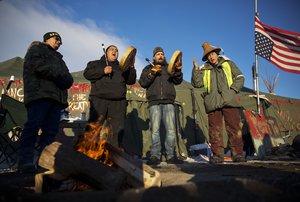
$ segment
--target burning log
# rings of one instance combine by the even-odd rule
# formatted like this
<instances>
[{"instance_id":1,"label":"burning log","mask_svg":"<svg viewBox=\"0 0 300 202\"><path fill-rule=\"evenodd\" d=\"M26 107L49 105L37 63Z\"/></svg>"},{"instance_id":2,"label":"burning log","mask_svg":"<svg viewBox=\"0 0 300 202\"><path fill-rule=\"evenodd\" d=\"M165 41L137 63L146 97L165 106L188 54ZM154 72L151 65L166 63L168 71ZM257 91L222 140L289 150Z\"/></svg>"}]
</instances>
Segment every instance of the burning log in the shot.
<instances>
[{"instance_id":1,"label":"burning log","mask_svg":"<svg viewBox=\"0 0 300 202\"><path fill-rule=\"evenodd\" d=\"M113 134L112 135L111 125L106 122L105 123L107 124L104 124L103 117L100 117L98 121L98 122L93 123L89 123L87 126L88 130L84 132L83 136L80 138L75 146L75 150L76 150L84 154L89 157L101 162L109 166L112 166L113 164L110 160L109 156L109 152L110 151L105 148L105 143L111 139Z\"/></svg>"},{"instance_id":2,"label":"burning log","mask_svg":"<svg viewBox=\"0 0 300 202\"><path fill-rule=\"evenodd\" d=\"M105 146L110 152L110 157L113 163L120 167L124 172L128 174L128 176L127 183L134 187L138 188L142 187L144 188L148 188L154 186L158 186L160 187L162 182L161 181L160 173L154 169L144 163L140 160L135 159L131 156L119 149L115 147L108 143L106 143Z\"/></svg>"},{"instance_id":3,"label":"burning log","mask_svg":"<svg viewBox=\"0 0 300 202\"><path fill-rule=\"evenodd\" d=\"M43 181L45 176L47 176L61 180L65 177L72 177L73 179L81 181L93 187L100 189L118 189L121 185L125 185L124 181L125 177L121 175L121 171L117 172L116 167L122 169L127 174L126 179L126 185L133 187L141 187L146 188L154 186L161 186L161 182L160 173L153 169L149 166L125 153L123 150L112 145L109 142L112 137L111 126L108 124L105 125L100 117L99 121L95 123L90 123L87 127L89 128L84 133L75 146L75 150L56 142L46 147L42 153L39 161L39 165L50 170L50 171L40 174L36 176L36 192L43 192Z\"/></svg>"},{"instance_id":4,"label":"burning log","mask_svg":"<svg viewBox=\"0 0 300 202\"><path fill-rule=\"evenodd\" d=\"M41 154L38 165L51 171L48 173L55 173L66 178L72 178L79 181L83 182L92 187L98 189L119 190L124 183L125 178L124 173L114 168L112 168L81 153L76 151L72 148L67 147L58 142L54 142L46 147ZM41 188L36 188L37 190L41 190ZM41 183L35 183L38 184L41 186Z\"/></svg>"},{"instance_id":5,"label":"burning log","mask_svg":"<svg viewBox=\"0 0 300 202\"><path fill-rule=\"evenodd\" d=\"M81 152L92 158L100 161L110 166L115 165L122 169L127 175L127 184L134 187L142 187L147 188L153 186L161 186L161 181L159 172L153 169L149 166L125 153L123 150L112 145L109 142L113 135L111 129L111 125L107 124L103 124L103 117L100 117L97 123L91 123L88 125L89 129L85 132L83 137L78 142L75 147L76 150Z\"/></svg>"}]
</instances>

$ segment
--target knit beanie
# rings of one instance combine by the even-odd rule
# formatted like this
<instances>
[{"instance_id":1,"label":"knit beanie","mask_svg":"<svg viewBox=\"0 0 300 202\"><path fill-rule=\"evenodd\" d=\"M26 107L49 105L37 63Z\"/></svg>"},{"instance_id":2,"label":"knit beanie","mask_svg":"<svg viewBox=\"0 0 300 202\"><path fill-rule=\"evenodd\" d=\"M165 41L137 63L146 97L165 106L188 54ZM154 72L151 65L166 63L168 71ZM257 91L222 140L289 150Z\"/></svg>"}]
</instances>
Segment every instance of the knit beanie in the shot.
<instances>
[{"instance_id":1,"label":"knit beanie","mask_svg":"<svg viewBox=\"0 0 300 202\"><path fill-rule=\"evenodd\" d=\"M153 56L154 58L155 54L159 52L163 52L164 53L163 49L161 47L157 47L155 48L154 48L153 52Z\"/></svg>"},{"instance_id":2,"label":"knit beanie","mask_svg":"<svg viewBox=\"0 0 300 202\"><path fill-rule=\"evenodd\" d=\"M43 40L45 42L49 39L53 37L58 37L61 42L62 42L61 37L57 32L47 32L45 35L44 33Z\"/></svg>"},{"instance_id":3,"label":"knit beanie","mask_svg":"<svg viewBox=\"0 0 300 202\"><path fill-rule=\"evenodd\" d=\"M107 47L105 51L105 53L106 55L109 48L114 47L118 50L118 49L115 45L111 45Z\"/></svg>"}]
</instances>

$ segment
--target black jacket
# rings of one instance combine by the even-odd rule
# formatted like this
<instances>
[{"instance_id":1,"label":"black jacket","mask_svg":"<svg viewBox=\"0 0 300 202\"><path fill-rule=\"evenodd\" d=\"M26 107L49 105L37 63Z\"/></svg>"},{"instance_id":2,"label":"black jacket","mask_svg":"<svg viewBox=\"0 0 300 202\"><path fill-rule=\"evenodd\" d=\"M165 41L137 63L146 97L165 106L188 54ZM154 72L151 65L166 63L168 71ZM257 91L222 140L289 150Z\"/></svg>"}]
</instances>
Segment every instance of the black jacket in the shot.
<instances>
[{"instance_id":1,"label":"black jacket","mask_svg":"<svg viewBox=\"0 0 300 202\"><path fill-rule=\"evenodd\" d=\"M68 105L67 99L68 97L67 89L71 87L73 83L73 78L68 69L68 68L63 60L63 56L46 43L40 42L33 42L26 53L23 68L24 94L24 101L25 105L26 105L35 100L45 98L49 98L61 103L63 107L67 107Z\"/></svg>"},{"instance_id":2,"label":"black jacket","mask_svg":"<svg viewBox=\"0 0 300 202\"><path fill-rule=\"evenodd\" d=\"M108 63L111 67L112 65L113 71L110 76L105 74L104 73L104 69L107 65L106 66L106 61L104 55L98 60L88 62L87 66L84 71L84 77L91 82L91 88L90 97L95 96L102 99L115 100L120 100L126 98L126 90L127 92L126 84L130 85L136 83L136 70L133 68L131 68L126 71L122 72L119 67L119 62L117 61Z\"/></svg>"},{"instance_id":3,"label":"black jacket","mask_svg":"<svg viewBox=\"0 0 300 202\"><path fill-rule=\"evenodd\" d=\"M166 62L162 65L162 69L161 73L155 74L151 71L152 66L150 65L147 66L143 69L139 82L142 87L147 89L146 95L149 102L149 106L151 106L157 104L167 104L174 103L176 97L176 93L174 85L176 85L180 84L183 80L183 75L181 71L179 71L175 72L173 77L168 74L167 69L168 66Z\"/></svg>"}]
</instances>

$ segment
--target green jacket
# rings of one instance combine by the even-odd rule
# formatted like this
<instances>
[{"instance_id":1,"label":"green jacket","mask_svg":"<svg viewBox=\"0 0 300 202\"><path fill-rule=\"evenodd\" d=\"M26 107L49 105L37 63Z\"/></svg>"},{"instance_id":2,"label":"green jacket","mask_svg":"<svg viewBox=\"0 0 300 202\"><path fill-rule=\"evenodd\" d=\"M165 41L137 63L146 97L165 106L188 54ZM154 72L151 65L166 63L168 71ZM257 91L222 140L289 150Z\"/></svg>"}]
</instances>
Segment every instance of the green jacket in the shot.
<instances>
[{"instance_id":1,"label":"green jacket","mask_svg":"<svg viewBox=\"0 0 300 202\"><path fill-rule=\"evenodd\" d=\"M191 84L196 88L204 88L204 77L205 71L210 71L210 77L209 92L204 91L202 95L204 99L204 103L207 114L208 113L224 107L241 107L237 99L237 95L243 86L244 84L244 77L242 73L239 69L235 64L235 63L228 59L222 56L219 56L219 63L215 66L213 66L208 62L202 65L200 70L194 68L192 74L192 79ZM228 62L231 70L232 79L232 83L230 86L222 66L223 62Z\"/></svg>"},{"instance_id":2,"label":"green jacket","mask_svg":"<svg viewBox=\"0 0 300 202\"><path fill-rule=\"evenodd\" d=\"M48 45L42 42L33 42L29 48L26 54L23 69L24 93L24 101L25 105L26 105L33 101L40 99L46 98L54 100L62 104L63 108L68 106L67 100L68 96L67 89L71 87L73 83L73 78L68 69L65 63L62 58L63 56L58 52L52 48Z\"/></svg>"}]
</instances>

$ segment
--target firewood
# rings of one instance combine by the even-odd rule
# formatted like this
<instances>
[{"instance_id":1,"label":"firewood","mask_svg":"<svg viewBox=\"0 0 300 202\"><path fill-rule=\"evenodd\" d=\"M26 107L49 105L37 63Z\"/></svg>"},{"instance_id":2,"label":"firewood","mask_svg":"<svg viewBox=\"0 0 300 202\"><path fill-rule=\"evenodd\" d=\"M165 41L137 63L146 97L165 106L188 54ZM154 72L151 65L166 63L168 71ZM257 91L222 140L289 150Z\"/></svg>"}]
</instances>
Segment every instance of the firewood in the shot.
<instances>
[{"instance_id":1,"label":"firewood","mask_svg":"<svg viewBox=\"0 0 300 202\"><path fill-rule=\"evenodd\" d=\"M137 188L140 187L148 188L154 186L161 186L161 178L160 173L156 170L147 165L141 160L135 159L120 149L115 147L112 145L106 142L105 146L110 152L110 157L114 164L115 164L120 168L128 175L127 184Z\"/></svg>"},{"instance_id":2,"label":"firewood","mask_svg":"<svg viewBox=\"0 0 300 202\"><path fill-rule=\"evenodd\" d=\"M72 178L76 180L80 181L94 188L99 189L115 190L119 190L121 186L125 183L125 174L121 171L115 168L106 165L100 162L88 157L81 153L76 151L72 148L65 146L58 142L54 142L46 147L42 152L39 159L39 166L40 166L46 169L51 170L55 173L68 178Z\"/></svg>"}]
</instances>

